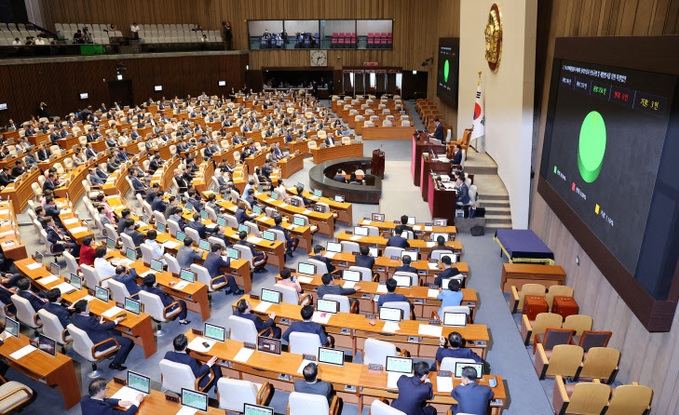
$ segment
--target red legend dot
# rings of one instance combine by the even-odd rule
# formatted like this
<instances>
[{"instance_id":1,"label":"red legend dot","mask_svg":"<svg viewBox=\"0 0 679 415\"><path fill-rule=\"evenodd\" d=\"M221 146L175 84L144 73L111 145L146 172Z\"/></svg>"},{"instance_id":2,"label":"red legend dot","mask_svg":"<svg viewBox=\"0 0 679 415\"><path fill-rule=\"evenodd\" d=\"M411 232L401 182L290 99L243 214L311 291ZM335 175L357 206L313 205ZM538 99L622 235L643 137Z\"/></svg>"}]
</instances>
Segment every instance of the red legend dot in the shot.
<instances>
[{"instance_id":1,"label":"red legend dot","mask_svg":"<svg viewBox=\"0 0 679 415\"><path fill-rule=\"evenodd\" d=\"M573 181L572 187L572 191L575 191L576 187L576 185Z\"/></svg>"}]
</instances>

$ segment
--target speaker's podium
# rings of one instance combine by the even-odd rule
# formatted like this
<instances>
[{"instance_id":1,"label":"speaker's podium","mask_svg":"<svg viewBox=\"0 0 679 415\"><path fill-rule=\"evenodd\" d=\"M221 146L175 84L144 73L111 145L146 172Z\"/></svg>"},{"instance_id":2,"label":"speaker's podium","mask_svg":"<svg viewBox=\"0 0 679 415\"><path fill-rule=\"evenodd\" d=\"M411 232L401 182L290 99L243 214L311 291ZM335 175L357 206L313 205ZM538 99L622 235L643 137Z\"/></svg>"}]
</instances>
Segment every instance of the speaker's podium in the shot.
<instances>
[{"instance_id":1,"label":"speaker's podium","mask_svg":"<svg viewBox=\"0 0 679 415\"><path fill-rule=\"evenodd\" d=\"M384 178L385 162L385 153L377 149L372 152L371 170L373 175L379 177L383 179Z\"/></svg>"}]
</instances>

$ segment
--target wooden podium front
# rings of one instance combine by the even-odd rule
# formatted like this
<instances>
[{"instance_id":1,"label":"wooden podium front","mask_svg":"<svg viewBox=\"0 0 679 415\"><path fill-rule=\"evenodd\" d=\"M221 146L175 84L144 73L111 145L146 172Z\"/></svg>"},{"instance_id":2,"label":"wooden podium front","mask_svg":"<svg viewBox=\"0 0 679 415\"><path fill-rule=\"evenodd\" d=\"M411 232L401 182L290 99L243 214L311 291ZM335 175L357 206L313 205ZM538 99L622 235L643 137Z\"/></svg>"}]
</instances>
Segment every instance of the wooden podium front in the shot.
<instances>
[{"instance_id":1,"label":"wooden podium front","mask_svg":"<svg viewBox=\"0 0 679 415\"><path fill-rule=\"evenodd\" d=\"M372 174L379 177L383 179L384 178L385 162L385 153L377 149L372 152L371 170Z\"/></svg>"}]
</instances>

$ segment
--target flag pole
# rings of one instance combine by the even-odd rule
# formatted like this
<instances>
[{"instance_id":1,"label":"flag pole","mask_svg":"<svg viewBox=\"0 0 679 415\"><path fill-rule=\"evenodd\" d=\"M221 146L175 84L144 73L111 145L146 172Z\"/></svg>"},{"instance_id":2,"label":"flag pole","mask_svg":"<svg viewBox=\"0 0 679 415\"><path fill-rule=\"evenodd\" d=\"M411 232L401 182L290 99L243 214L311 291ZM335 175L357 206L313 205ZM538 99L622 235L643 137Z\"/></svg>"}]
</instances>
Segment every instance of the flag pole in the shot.
<instances>
[{"instance_id":1,"label":"flag pole","mask_svg":"<svg viewBox=\"0 0 679 415\"><path fill-rule=\"evenodd\" d=\"M482 72L480 69L478 72L479 78L478 76L477 86L480 85L481 80Z\"/></svg>"}]
</instances>

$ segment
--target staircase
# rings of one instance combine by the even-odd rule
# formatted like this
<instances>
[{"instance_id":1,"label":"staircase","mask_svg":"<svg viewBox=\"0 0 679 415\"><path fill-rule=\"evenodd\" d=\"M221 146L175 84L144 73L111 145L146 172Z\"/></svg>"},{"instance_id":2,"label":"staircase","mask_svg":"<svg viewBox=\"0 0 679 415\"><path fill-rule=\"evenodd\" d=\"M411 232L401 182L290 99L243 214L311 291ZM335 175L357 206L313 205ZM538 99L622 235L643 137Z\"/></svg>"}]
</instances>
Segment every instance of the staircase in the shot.
<instances>
[{"instance_id":1,"label":"staircase","mask_svg":"<svg viewBox=\"0 0 679 415\"><path fill-rule=\"evenodd\" d=\"M497 166L493 159L485 153L479 153L470 147L469 154L464 166L467 173L474 176L473 184L477 185L479 196L479 207L484 207L486 211L485 216L485 224L486 232L493 231L497 229L512 229L509 197L506 188L497 173Z\"/></svg>"}]
</instances>

